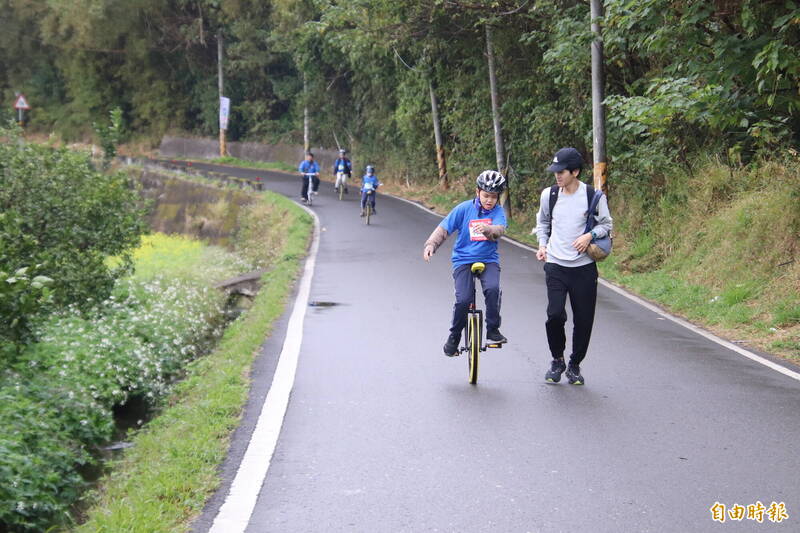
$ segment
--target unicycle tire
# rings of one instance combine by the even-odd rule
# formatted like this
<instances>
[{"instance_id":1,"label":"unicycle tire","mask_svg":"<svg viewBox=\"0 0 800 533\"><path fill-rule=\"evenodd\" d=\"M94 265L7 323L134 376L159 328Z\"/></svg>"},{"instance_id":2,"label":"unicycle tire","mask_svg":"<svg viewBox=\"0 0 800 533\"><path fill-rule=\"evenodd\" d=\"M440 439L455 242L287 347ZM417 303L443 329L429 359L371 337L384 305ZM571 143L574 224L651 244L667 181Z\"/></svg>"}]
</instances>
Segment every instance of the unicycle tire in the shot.
<instances>
[{"instance_id":1,"label":"unicycle tire","mask_svg":"<svg viewBox=\"0 0 800 533\"><path fill-rule=\"evenodd\" d=\"M365 223L367 225L369 225L372 212L372 210L371 206L368 201L366 206Z\"/></svg>"},{"instance_id":2,"label":"unicycle tire","mask_svg":"<svg viewBox=\"0 0 800 533\"><path fill-rule=\"evenodd\" d=\"M469 373L469 383L475 385L478 377L480 348L482 340L481 337L481 321L479 313L470 313L468 317L467 328L467 345Z\"/></svg>"},{"instance_id":3,"label":"unicycle tire","mask_svg":"<svg viewBox=\"0 0 800 533\"><path fill-rule=\"evenodd\" d=\"M343 200L344 190L344 186L341 180L338 189L338 196L340 201Z\"/></svg>"}]
</instances>

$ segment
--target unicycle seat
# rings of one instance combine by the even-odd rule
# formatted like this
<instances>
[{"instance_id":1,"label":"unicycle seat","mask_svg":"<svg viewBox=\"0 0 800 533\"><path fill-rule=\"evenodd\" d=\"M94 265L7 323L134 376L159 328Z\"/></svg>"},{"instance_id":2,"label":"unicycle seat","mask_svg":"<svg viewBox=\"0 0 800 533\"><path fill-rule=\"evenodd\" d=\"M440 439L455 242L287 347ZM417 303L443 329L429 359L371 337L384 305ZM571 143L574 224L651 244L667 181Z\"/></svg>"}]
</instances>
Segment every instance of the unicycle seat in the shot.
<instances>
[{"instance_id":1,"label":"unicycle seat","mask_svg":"<svg viewBox=\"0 0 800 533\"><path fill-rule=\"evenodd\" d=\"M485 269L485 264L481 262L476 262L471 265L471 271L473 275L478 275L482 274Z\"/></svg>"}]
</instances>

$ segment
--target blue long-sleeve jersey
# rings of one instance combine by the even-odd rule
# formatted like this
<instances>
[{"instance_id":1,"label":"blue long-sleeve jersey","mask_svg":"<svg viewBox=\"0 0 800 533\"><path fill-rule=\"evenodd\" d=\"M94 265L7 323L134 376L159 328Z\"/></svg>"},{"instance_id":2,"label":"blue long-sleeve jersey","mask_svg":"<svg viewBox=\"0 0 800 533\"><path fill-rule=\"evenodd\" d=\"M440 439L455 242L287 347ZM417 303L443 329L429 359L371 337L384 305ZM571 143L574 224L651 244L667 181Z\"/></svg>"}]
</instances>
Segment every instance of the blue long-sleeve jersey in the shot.
<instances>
[{"instance_id":1,"label":"blue long-sleeve jersey","mask_svg":"<svg viewBox=\"0 0 800 533\"><path fill-rule=\"evenodd\" d=\"M333 166L333 170L334 174L337 173L342 172L349 175L352 173L352 164L350 160L346 158L338 158L335 162Z\"/></svg>"},{"instance_id":2,"label":"blue long-sleeve jersey","mask_svg":"<svg viewBox=\"0 0 800 533\"><path fill-rule=\"evenodd\" d=\"M311 161L305 160L300 163L298 169L300 173L307 174L317 174L320 170L318 163L315 161Z\"/></svg>"},{"instance_id":3,"label":"blue long-sleeve jersey","mask_svg":"<svg viewBox=\"0 0 800 533\"><path fill-rule=\"evenodd\" d=\"M377 175L364 175L362 179L362 184L361 191L376 190L380 185Z\"/></svg>"}]
</instances>

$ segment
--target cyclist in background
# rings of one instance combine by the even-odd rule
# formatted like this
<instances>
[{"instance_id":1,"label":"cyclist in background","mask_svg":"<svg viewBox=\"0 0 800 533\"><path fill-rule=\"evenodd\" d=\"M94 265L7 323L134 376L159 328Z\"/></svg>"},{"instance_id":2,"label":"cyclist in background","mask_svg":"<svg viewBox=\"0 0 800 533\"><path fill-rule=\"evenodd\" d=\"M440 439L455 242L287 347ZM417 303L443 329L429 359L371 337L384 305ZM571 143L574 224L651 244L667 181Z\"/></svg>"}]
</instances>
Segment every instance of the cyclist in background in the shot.
<instances>
[{"instance_id":1,"label":"cyclist in background","mask_svg":"<svg viewBox=\"0 0 800 533\"><path fill-rule=\"evenodd\" d=\"M352 171L352 164L350 160L346 155L347 151L343 148L339 150L339 156L334 163L333 168L334 175L336 179L335 184L335 191L338 192L340 186L344 186L344 193L348 194L347 179L351 177Z\"/></svg>"},{"instance_id":2,"label":"cyclist in background","mask_svg":"<svg viewBox=\"0 0 800 533\"><path fill-rule=\"evenodd\" d=\"M376 194L377 188L381 185L375 173L374 167L371 165L367 165L365 174L362 179L361 196L361 217L365 216L366 201L369 201L371 206L372 214L376 214Z\"/></svg>"},{"instance_id":3,"label":"cyclist in background","mask_svg":"<svg viewBox=\"0 0 800 533\"><path fill-rule=\"evenodd\" d=\"M319 187L319 173L320 169L318 163L314 159L313 153L309 151L306 154L305 160L301 162L298 168L299 171L302 175L301 198L305 204L307 200L308 186L307 176L312 175L313 177L313 186L312 191L316 195Z\"/></svg>"},{"instance_id":4,"label":"cyclist in background","mask_svg":"<svg viewBox=\"0 0 800 533\"><path fill-rule=\"evenodd\" d=\"M452 250L452 260L456 299L449 335L443 348L444 354L451 357L458 354L458 347L467 319L468 310L474 294L474 279L471 272L471 265L476 262L485 262L485 269L480 278L486 305L487 340L497 343L504 343L508 341L499 330L501 323L500 309L501 299L499 254L497 241L505 232L506 220L503 208L498 202L500 194L506 188L506 180L501 173L488 169L477 177L475 197L456 206L430 235L424 245L423 258L428 261L449 235L457 231L458 236Z\"/></svg>"}]
</instances>

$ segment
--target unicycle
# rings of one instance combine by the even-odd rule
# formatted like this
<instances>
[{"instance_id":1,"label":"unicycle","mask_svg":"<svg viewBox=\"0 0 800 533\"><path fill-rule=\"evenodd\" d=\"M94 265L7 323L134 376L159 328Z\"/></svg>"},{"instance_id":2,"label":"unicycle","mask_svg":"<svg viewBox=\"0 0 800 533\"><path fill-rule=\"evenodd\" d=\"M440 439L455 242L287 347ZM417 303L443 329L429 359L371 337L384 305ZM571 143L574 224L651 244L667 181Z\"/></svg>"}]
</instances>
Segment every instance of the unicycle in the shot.
<instances>
[{"instance_id":1,"label":"unicycle","mask_svg":"<svg viewBox=\"0 0 800 533\"><path fill-rule=\"evenodd\" d=\"M313 182L314 174L305 174L305 177L308 181L308 185L306 197L307 206L311 206L313 202Z\"/></svg>"},{"instance_id":2,"label":"unicycle","mask_svg":"<svg viewBox=\"0 0 800 533\"><path fill-rule=\"evenodd\" d=\"M338 197L340 201L343 200L344 193L346 181L346 174L339 172L336 177L336 181L338 188Z\"/></svg>"},{"instance_id":3,"label":"unicycle","mask_svg":"<svg viewBox=\"0 0 800 533\"><path fill-rule=\"evenodd\" d=\"M478 279L485 269L485 264L480 262L472 263L471 270L473 278L473 297L469 307L466 327L465 328L465 346L459 350L468 354L469 377L469 383L475 385L477 382L479 366L480 352L484 351L488 348L502 348L502 343L492 343L485 345L483 343L483 311L477 308L476 303L476 286Z\"/></svg>"},{"instance_id":4,"label":"unicycle","mask_svg":"<svg viewBox=\"0 0 800 533\"><path fill-rule=\"evenodd\" d=\"M374 190L368 190L365 204L365 215L364 217L366 226L370 224L370 220L372 213L371 195L374 194Z\"/></svg>"}]
</instances>

